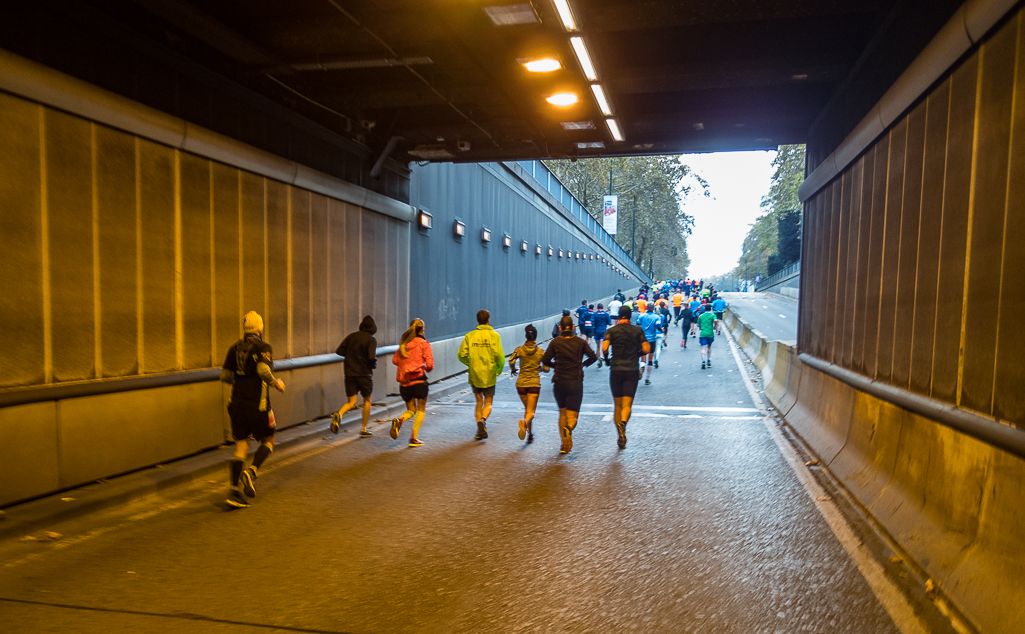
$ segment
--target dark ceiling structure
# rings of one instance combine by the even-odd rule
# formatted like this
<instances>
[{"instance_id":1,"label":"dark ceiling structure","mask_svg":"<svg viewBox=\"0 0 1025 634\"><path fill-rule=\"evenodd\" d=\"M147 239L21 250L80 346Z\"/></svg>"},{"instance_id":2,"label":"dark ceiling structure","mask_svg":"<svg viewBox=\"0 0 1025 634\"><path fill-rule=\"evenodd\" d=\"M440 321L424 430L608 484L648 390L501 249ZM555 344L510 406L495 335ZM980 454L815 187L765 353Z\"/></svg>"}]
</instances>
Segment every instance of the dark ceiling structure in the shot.
<instances>
[{"instance_id":1,"label":"dark ceiling structure","mask_svg":"<svg viewBox=\"0 0 1025 634\"><path fill-rule=\"evenodd\" d=\"M831 107L849 129L863 113L899 73L960 3L949 0L374 0L86 0L92 10L222 76L368 147L374 157L385 153L398 160L477 161L762 149L806 141L817 120ZM853 95L844 91L867 65L884 66ZM543 62L556 70L532 73L527 62ZM553 106L560 96L573 103Z\"/></svg>"}]
</instances>

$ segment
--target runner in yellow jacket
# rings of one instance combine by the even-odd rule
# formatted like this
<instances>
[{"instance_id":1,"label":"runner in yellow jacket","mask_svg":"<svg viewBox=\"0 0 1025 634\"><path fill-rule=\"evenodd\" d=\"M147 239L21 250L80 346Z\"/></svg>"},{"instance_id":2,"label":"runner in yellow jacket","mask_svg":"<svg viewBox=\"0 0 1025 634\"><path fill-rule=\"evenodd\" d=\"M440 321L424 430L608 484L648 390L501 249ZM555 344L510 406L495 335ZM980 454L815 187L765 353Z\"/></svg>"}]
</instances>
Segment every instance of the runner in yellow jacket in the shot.
<instances>
[{"instance_id":1,"label":"runner in yellow jacket","mask_svg":"<svg viewBox=\"0 0 1025 634\"><path fill-rule=\"evenodd\" d=\"M505 357L500 336L490 325L490 313L486 310L480 310L477 314L478 327L465 335L458 351L458 360L469 367L469 382L476 398L475 415L478 430L475 439L480 440L487 438L486 421L491 412L497 376L501 373L505 363Z\"/></svg>"}]
</instances>

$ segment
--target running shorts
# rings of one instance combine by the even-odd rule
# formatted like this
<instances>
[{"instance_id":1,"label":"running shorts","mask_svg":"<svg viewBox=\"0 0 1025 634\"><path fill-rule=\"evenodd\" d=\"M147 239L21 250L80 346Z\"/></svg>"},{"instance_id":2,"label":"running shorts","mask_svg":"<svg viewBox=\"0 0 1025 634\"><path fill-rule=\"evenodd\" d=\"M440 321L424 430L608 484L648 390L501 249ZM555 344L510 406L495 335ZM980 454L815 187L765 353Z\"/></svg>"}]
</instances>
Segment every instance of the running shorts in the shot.
<instances>
[{"instance_id":1,"label":"running shorts","mask_svg":"<svg viewBox=\"0 0 1025 634\"><path fill-rule=\"evenodd\" d=\"M488 387L482 387L472 386L473 394L478 395L476 394L482 395L486 398L490 398L494 396L495 390L495 385Z\"/></svg>"},{"instance_id":2,"label":"running shorts","mask_svg":"<svg viewBox=\"0 0 1025 634\"><path fill-rule=\"evenodd\" d=\"M628 371L610 371L610 385L613 397L618 398L627 397L634 398L639 382L639 372L632 370Z\"/></svg>"},{"instance_id":3,"label":"running shorts","mask_svg":"<svg viewBox=\"0 0 1025 634\"><path fill-rule=\"evenodd\" d=\"M715 314L715 319L718 320L722 320L723 318L723 311L716 311Z\"/></svg>"},{"instance_id":4,"label":"running shorts","mask_svg":"<svg viewBox=\"0 0 1025 634\"><path fill-rule=\"evenodd\" d=\"M428 397L429 388L427 382L422 381L406 386L400 386L400 396L405 403L416 399L426 400Z\"/></svg>"},{"instance_id":5,"label":"running shorts","mask_svg":"<svg viewBox=\"0 0 1025 634\"><path fill-rule=\"evenodd\" d=\"M579 412L581 407L583 395L583 386L582 382L554 382L553 387L553 394L555 398L559 409L566 409L570 411Z\"/></svg>"},{"instance_id":6,"label":"running shorts","mask_svg":"<svg viewBox=\"0 0 1025 634\"><path fill-rule=\"evenodd\" d=\"M540 387L517 387L517 393L521 396L525 396L531 394L540 394Z\"/></svg>"},{"instance_id":7,"label":"running shorts","mask_svg":"<svg viewBox=\"0 0 1025 634\"><path fill-rule=\"evenodd\" d=\"M359 394L365 398L369 398L373 389L373 381L372 377L350 377L346 376L344 381L346 396L350 398Z\"/></svg>"},{"instance_id":8,"label":"running shorts","mask_svg":"<svg viewBox=\"0 0 1025 634\"><path fill-rule=\"evenodd\" d=\"M589 337L593 336L593 328L589 327L582 327L578 330L580 330L580 334L584 336Z\"/></svg>"},{"instance_id":9,"label":"running shorts","mask_svg":"<svg viewBox=\"0 0 1025 634\"><path fill-rule=\"evenodd\" d=\"M699 344L703 346L706 345L712 345L713 341L714 341L714 337L700 337L699 340Z\"/></svg>"},{"instance_id":10,"label":"running shorts","mask_svg":"<svg viewBox=\"0 0 1025 634\"><path fill-rule=\"evenodd\" d=\"M275 433L275 420L272 410L260 411L257 405L233 402L228 404L228 411L231 422L233 439L237 441L246 440L251 435L258 441L262 441Z\"/></svg>"}]
</instances>

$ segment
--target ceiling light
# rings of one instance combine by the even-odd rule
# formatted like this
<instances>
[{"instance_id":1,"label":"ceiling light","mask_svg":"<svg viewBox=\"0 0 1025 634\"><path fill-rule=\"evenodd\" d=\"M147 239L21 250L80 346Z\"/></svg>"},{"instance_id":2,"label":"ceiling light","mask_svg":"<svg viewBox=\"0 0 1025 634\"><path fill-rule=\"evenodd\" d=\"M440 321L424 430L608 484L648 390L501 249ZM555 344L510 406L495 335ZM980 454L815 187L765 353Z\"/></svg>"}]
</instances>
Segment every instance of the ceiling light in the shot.
<instances>
[{"instance_id":1,"label":"ceiling light","mask_svg":"<svg viewBox=\"0 0 1025 634\"><path fill-rule=\"evenodd\" d=\"M608 116L612 116L612 112L603 88L601 84L592 84L591 88L597 103L603 115Z\"/></svg>"},{"instance_id":2,"label":"ceiling light","mask_svg":"<svg viewBox=\"0 0 1025 634\"><path fill-rule=\"evenodd\" d=\"M562 68L560 60L549 58L542 58L544 59L539 59L522 62L528 72L543 73L556 71Z\"/></svg>"},{"instance_id":3,"label":"ceiling light","mask_svg":"<svg viewBox=\"0 0 1025 634\"><path fill-rule=\"evenodd\" d=\"M578 121L574 122L561 122L561 126L566 130L591 130L595 129L594 123L591 121Z\"/></svg>"},{"instance_id":4,"label":"ceiling light","mask_svg":"<svg viewBox=\"0 0 1025 634\"><path fill-rule=\"evenodd\" d=\"M564 27L568 31L577 31L577 26L574 17L567 0L553 0Z\"/></svg>"},{"instance_id":5,"label":"ceiling light","mask_svg":"<svg viewBox=\"0 0 1025 634\"><path fill-rule=\"evenodd\" d=\"M605 147L604 142L600 141L595 142L577 142L577 149L601 149Z\"/></svg>"},{"instance_id":6,"label":"ceiling light","mask_svg":"<svg viewBox=\"0 0 1025 634\"><path fill-rule=\"evenodd\" d=\"M596 71L585 45L582 37L577 36L571 38L571 43L574 51L584 73L588 81L597 81L597 76Z\"/></svg>"},{"instance_id":7,"label":"ceiling light","mask_svg":"<svg viewBox=\"0 0 1025 634\"><path fill-rule=\"evenodd\" d=\"M578 99L577 95L573 93L564 92L554 94L546 98L547 102L553 105L564 107L577 103Z\"/></svg>"},{"instance_id":8,"label":"ceiling light","mask_svg":"<svg viewBox=\"0 0 1025 634\"><path fill-rule=\"evenodd\" d=\"M486 7L483 9L495 26L508 26L537 23L538 19L531 4L529 3L514 4Z\"/></svg>"},{"instance_id":9,"label":"ceiling light","mask_svg":"<svg viewBox=\"0 0 1025 634\"><path fill-rule=\"evenodd\" d=\"M619 142L623 141L623 137L619 128L618 124L615 119L610 118L606 119L606 123L612 136L614 140Z\"/></svg>"}]
</instances>

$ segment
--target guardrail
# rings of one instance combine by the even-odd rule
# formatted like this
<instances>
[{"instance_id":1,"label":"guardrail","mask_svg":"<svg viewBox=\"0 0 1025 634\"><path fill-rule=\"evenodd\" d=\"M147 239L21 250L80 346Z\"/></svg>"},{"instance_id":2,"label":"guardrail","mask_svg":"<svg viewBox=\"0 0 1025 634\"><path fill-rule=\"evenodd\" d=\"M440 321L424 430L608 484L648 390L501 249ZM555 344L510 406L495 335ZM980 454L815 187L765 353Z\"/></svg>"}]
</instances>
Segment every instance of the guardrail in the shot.
<instances>
[{"instance_id":1,"label":"guardrail","mask_svg":"<svg viewBox=\"0 0 1025 634\"><path fill-rule=\"evenodd\" d=\"M602 223L595 219L587 210L560 181L557 176L540 161L520 161L516 162L593 233L598 240L624 262L628 263L634 274L642 280L650 280L633 259L613 238L603 227Z\"/></svg>"},{"instance_id":2,"label":"guardrail","mask_svg":"<svg viewBox=\"0 0 1025 634\"><path fill-rule=\"evenodd\" d=\"M12 406L90 396L121 393L140 390L200 383L219 380L220 368L203 369L165 374L130 377L17 388L0 391L0 408ZM319 355L274 361L274 371L286 371L344 362L344 357L332 353ZM377 348L377 357L393 354L398 350L397 344Z\"/></svg>"},{"instance_id":3,"label":"guardrail","mask_svg":"<svg viewBox=\"0 0 1025 634\"><path fill-rule=\"evenodd\" d=\"M756 290L760 291L769 288L782 281L800 272L801 261L799 260L791 264L761 282L757 284Z\"/></svg>"}]
</instances>

